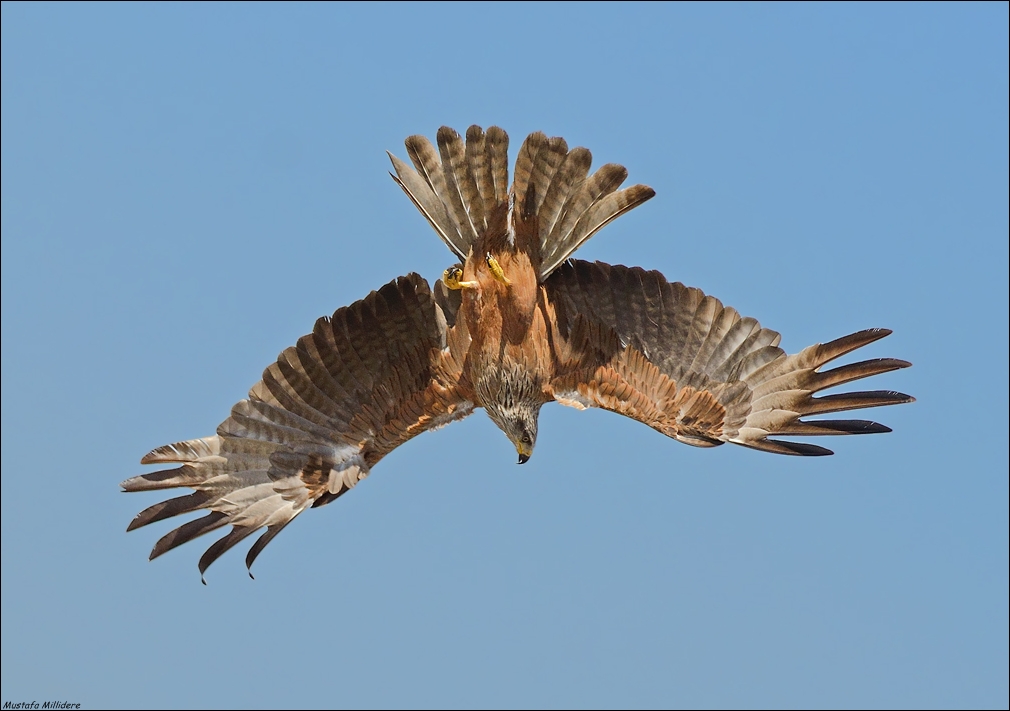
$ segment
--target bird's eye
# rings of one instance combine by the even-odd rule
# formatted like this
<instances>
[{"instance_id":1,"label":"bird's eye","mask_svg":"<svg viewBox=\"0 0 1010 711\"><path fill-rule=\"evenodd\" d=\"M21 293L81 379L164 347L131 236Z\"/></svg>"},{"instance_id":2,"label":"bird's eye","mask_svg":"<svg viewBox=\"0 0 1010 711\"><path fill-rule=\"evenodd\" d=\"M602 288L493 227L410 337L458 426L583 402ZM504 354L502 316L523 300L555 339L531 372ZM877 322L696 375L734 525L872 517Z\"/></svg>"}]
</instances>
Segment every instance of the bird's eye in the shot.
<instances>
[{"instance_id":1,"label":"bird's eye","mask_svg":"<svg viewBox=\"0 0 1010 711\"><path fill-rule=\"evenodd\" d=\"M529 435L528 434L524 434L521 438L521 442L525 444L529 444L531 443L531 439Z\"/></svg>"}]
</instances>

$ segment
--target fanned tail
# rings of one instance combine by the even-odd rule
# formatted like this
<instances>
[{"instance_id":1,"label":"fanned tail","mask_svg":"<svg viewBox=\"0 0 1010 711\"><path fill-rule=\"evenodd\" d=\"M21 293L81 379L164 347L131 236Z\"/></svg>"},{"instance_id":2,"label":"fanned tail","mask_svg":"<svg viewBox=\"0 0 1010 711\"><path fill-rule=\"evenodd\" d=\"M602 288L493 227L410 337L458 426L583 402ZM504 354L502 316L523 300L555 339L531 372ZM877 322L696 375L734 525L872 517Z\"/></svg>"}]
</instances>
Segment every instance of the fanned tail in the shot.
<instances>
[{"instance_id":1,"label":"fanned tail","mask_svg":"<svg viewBox=\"0 0 1010 711\"><path fill-rule=\"evenodd\" d=\"M404 142L414 168L390 154L396 174L392 176L460 260L465 260L472 246L482 236L496 210L512 198L525 223L535 220L539 251L538 278L542 282L592 236L612 220L654 196L655 191L642 184L619 190L628 172L619 164L606 164L590 175L591 151L580 147L569 150L565 139L536 132L528 135L518 154L512 188L507 190L508 171L507 164L508 135L501 128L470 126L465 141L452 128L442 127L437 134L438 152L424 136L411 136Z\"/></svg>"}]
</instances>

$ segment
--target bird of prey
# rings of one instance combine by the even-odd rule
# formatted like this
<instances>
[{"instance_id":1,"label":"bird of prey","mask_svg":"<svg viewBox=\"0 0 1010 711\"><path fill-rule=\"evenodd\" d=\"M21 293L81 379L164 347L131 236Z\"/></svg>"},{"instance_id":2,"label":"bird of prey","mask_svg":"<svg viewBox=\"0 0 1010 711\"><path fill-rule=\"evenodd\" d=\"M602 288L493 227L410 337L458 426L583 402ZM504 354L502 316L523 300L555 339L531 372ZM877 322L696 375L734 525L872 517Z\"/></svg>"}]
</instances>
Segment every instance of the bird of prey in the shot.
<instances>
[{"instance_id":1,"label":"bird of prey","mask_svg":"<svg viewBox=\"0 0 1010 711\"><path fill-rule=\"evenodd\" d=\"M206 514L171 531L154 545L151 559L200 535L230 524L230 531L208 548L198 562L201 575L220 555L254 532L266 528L245 557L248 568L267 544L303 510L332 502L355 486L386 454L420 433L446 425L482 407L514 445L521 465L535 452L540 407L553 400L575 408L600 407L637 420L680 442L706 448L729 442L778 455L827 455L830 449L777 437L882 433L890 429L870 420L803 419L809 416L913 401L909 395L890 391L869 391L813 396L821 390L911 365L903 360L880 358L823 370L826 363L890 334L884 329L865 330L788 355L778 347L780 335L696 289L668 281L660 272L572 259L572 254L607 223L651 198L655 191L641 184L619 190L628 173L622 165L607 164L590 174L591 152L537 132L527 136L518 153L511 188L508 184L508 136L501 128L471 126L464 139L448 126L437 131L437 149L422 135L405 139L409 164L390 154L395 173L391 175L458 259L432 287L416 273L405 275L315 323L314 329L280 354L212 436L165 445L144 456L141 464L175 463L180 466L134 477L121 484L127 492L187 487L194 492L156 504L135 516L128 531L183 513L206 510Z\"/></svg>"}]
</instances>

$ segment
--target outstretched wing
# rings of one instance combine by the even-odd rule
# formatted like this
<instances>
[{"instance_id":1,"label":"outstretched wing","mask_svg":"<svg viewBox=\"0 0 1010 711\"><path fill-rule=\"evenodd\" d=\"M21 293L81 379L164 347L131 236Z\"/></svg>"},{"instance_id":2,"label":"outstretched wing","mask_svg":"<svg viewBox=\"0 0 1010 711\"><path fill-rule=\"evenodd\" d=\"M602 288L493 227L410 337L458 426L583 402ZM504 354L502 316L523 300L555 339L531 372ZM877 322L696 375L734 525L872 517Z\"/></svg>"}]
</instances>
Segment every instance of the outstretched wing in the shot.
<instances>
[{"instance_id":1,"label":"outstretched wing","mask_svg":"<svg viewBox=\"0 0 1010 711\"><path fill-rule=\"evenodd\" d=\"M136 516L128 531L176 515L204 509L210 513L174 529L155 544L151 559L204 533L231 524L231 531L208 549L199 562L201 575L215 559L254 531L267 527L245 558L248 566L275 535L307 507L328 503L355 486L386 453L420 433L468 415L474 405L458 391L460 369L470 339L459 329L448 330L442 310L435 302L426 281L412 273L317 321L312 332L284 351L218 429L216 436L162 446L143 457L142 464L181 463L180 467L141 475L122 482L126 491L190 487L195 493L155 504Z\"/></svg>"},{"instance_id":2,"label":"outstretched wing","mask_svg":"<svg viewBox=\"0 0 1010 711\"><path fill-rule=\"evenodd\" d=\"M821 371L827 362L889 334L887 329L869 329L789 355L778 347L779 335L696 289L667 281L659 272L573 260L556 270L544 285L556 320L555 343L560 367L552 386L556 400L577 407L600 407L632 417L679 441L698 446L713 446L729 442L775 453L798 455L827 455L832 451L815 445L770 439L774 435L801 436L890 432L886 426L867 420L805 420L801 417L914 401L909 395L890 391L852 392L813 397L820 390L911 365L905 361L887 358L870 360Z\"/></svg>"}]
</instances>

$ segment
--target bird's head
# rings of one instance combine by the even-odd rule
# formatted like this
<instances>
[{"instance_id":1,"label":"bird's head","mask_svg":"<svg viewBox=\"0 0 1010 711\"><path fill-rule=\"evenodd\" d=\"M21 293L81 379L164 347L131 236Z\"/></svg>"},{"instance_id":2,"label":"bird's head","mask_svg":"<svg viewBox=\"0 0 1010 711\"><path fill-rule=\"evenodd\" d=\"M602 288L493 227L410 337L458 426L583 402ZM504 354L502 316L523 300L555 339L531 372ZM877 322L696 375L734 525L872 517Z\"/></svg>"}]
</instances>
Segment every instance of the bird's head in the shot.
<instances>
[{"instance_id":1,"label":"bird's head","mask_svg":"<svg viewBox=\"0 0 1010 711\"><path fill-rule=\"evenodd\" d=\"M502 405L495 403L487 404L486 408L489 416L506 435L515 447L518 454L518 463L523 464L527 462L532 454L536 443L538 424L538 418L541 402L524 401Z\"/></svg>"},{"instance_id":2,"label":"bird's head","mask_svg":"<svg viewBox=\"0 0 1010 711\"><path fill-rule=\"evenodd\" d=\"M506 361L491 365L484 370L476 384L476 390L479 402L486 410L489 416L506 435L516 449L519 458L518 463L523 464L528 461L536 444L539 412L545 400L542 384L527 370Z\"/></svg>"}]
</instances>

